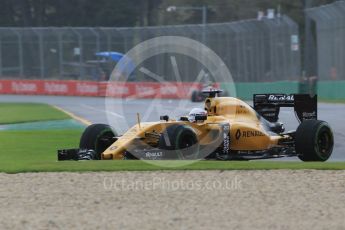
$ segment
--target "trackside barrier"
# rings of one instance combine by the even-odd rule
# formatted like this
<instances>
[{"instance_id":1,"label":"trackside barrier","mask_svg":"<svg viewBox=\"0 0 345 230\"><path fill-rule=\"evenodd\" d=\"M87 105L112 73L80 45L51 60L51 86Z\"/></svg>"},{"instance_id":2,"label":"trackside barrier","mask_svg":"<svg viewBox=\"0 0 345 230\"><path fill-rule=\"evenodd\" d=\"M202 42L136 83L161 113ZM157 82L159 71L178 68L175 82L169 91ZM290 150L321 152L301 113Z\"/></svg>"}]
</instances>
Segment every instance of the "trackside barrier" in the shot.
<instances>
[{"instance_id":1,"label":"trackside barrier","mask_svg":"<svg viewBox=\"0 0 345 230\"><path fill-rule=\"evenodd\" d=\"M304 85L296 81L292 82L286 81L280 82L273 82L251 83L235 83L236 91L236 96L244 100L252 100L253 94L258 93L282 93L286 94L301 93L308 93L303 90ZM318 81L317 86L317 90L318 98L322 100L345 100L345 81ZM222 83L221 86L224 89L230 88L234 84L226 83Z\"/></svg>"},{"instance_id":2,"label":"trackside barrier","mask_svg":"<svg viewBox=\"0 0 345 230\"><path fill-rule=\"evenodd\" d=\"M318 96L320 99L331 100L345 100L345 81L319 81L317 87Z\"/></svg>"},{"instance_id":3,"label":"trackside barrier","mask_svg":"<svg viewBox=\"0 0 345 230\"><path fill-rule=\"evenodd\" d=\"M0 80L0 94L11 94L34 95L55 95L78 96L106 96L117 97L154 98L181 99L185 99L189 98L193 90L197 90L202 88L202 84L198 83L192 83L184 82L186 83L173 82L169 83L143 82L102 82L80 81L65 81L35 80Z\"/></svg>"},{"instance_id":4,"label":"trackside barrier","mask_svg":"<svg viewBox=\"0 0 345 230\"><path fill-rule=\"evenodd\" d=\"M103 97L107 95L113 97L153 98L172 99L189 99L191 95L192 91L202 89L202 84L198 83L180 82L161 83L153 82L112 82L72 81L68 81L32 80L0 80L0 94L40 95L54 95L77 96L99 96ZM227 90L230 96L235 96L245 100L252 100L252 95L256 93L282 93L286 94L299 93L302 85L298 82L292 82L284 81L282 82L243 83L223 83L219 84L222 89ZM329 100L345 100L345 81L319 81L317 85L317 94L320 99ZM230 89L235 84L236 90L236 96Z\"/></svg>"},{"instance_id":5,"label":"trackside barrier","mask_svg":"<svg viewBox=\"0 0 345 230\"><path fill-rule=\"evenodd\" d=\"M51 81L29 80L0 80L0 94L12 94L45 95L55 95L78 96L99 96L99 87L97 82L79 81Z\"/></svg>"}]
</instances>

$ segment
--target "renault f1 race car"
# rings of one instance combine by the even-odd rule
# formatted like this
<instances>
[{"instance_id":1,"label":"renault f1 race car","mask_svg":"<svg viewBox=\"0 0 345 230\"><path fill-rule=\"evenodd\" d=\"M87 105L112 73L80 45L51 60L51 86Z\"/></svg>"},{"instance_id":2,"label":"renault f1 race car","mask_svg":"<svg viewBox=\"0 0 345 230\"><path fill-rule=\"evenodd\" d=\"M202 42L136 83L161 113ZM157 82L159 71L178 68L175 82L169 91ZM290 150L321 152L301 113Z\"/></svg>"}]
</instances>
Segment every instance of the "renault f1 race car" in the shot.
<instances>
[{"instance_id":1,"label":"renault f1 race car","mask_svg":"<svg viewBox=\"0 0 345 230\"><path fill-rule=\"evenodd\" d=\"M234 97L217 97L222 91L213 89L204 92L207 96L204 109L192 112L187 117L182 117L177 120L170 119L167 115L160 117L160 121L154 122L139 122L119 137L110 126L103 124L95 124L88 126L80 138L80 145L78 149L58 150L58 160L109 160L142 159L149 160L182 159L246 160L263 159L296 156L303 161L325 161L331 156L334 144L332 131L327 122L317 120L317 96L312 97L304 94L254 94L253 99L253 107ZM285 132L284 125L278 122L280 107L293 107L297 118L300 123L296 130Z\"/></svg>"}]
</instances>

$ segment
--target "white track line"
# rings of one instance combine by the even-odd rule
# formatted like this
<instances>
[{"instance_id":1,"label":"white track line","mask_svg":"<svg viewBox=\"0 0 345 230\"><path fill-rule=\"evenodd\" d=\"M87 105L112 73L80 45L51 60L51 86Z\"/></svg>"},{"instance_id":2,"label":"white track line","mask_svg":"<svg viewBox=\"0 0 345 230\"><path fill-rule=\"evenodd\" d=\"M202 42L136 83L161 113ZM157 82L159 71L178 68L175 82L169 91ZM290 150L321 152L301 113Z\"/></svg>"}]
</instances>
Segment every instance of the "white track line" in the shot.
<instances>
[{"instance_id":1,"label":"white track line","mask_svg":"<svg viewBox=\"0 0 345 230\"><path fill-rule=\"evenodd\" d=\"M106 110L101 110L91 106L85 104L81 104L82 107L98 112L104 112L113 116L120 118L125 118L125 117L121 115L114 112L113 112Z\"/></svg>"}]
</instances>

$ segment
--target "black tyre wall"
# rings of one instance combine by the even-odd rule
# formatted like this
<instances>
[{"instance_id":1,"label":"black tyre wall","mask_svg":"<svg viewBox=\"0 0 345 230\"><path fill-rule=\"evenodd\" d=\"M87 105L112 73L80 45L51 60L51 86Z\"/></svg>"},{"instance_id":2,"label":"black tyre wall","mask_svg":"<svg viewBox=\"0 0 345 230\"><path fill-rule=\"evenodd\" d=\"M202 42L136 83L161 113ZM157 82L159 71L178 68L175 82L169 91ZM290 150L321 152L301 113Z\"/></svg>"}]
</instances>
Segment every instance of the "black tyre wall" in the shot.
<instances>
[{"instance_id":1,"label":"black tyre wall","mask_svg":"<svg viewBox=\"0 0 345 230\"><path fill-rule=\"evenodd\" d=\"M101 153L102 153L112 144L111 139L117 135L112 129L109 125L103 124L92 124L85 129L81 137L79 147L81 149L91 149L95 151L96 153L96 159L101 159ZM104 141L108 139L110 141Z\"/></svg>"},{"instance_id":2,"label":"black tyre wall","mask_svg":"<svg viewBox=\"0 0 345 230\"><path fill-rule=\"evenodd\" d=\"M333 148L334 143L332 131L327 122L323 121L315 120L307 120L302 122L296 131L296 144L295 148L299 158L303 161L326 161L331 155Z\"/></svg>"},{"instance_id":3,"label":"black tyre wall","mask_svg":"<svg viewBox=\"0 0 345 230\"><path fill-rule=\"evenodd\" d=\"M193 129L187 126L183 125L172 125L166 129L161 136L159 140L159 148L165 150L170 150L171 158L173 159L177 158L182 159L192 159L197 158L198 153L199 149L199 143L196 134Z\"/></svg>"}]
</instances>

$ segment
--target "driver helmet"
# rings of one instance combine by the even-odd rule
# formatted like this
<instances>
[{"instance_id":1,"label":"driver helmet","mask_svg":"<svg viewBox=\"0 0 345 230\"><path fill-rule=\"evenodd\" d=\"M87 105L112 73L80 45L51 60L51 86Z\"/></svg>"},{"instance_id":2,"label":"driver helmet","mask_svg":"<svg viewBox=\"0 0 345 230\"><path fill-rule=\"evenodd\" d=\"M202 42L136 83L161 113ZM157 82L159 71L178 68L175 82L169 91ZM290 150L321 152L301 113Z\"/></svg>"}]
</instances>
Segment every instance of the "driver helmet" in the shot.
<instances>
[{"instance_id":1,"label":"driver helmet","mask_svg":"<svg viewBox=\"0 0 345 230\"><path fill-rule=\"evenodd\" d=\"M207 117L207 112L204 110L200 108L193 108L190 112L188 116L188 120L191 122L196 122L195 117L201 115L206 115Z\"/></svg>"}]
</instances>

